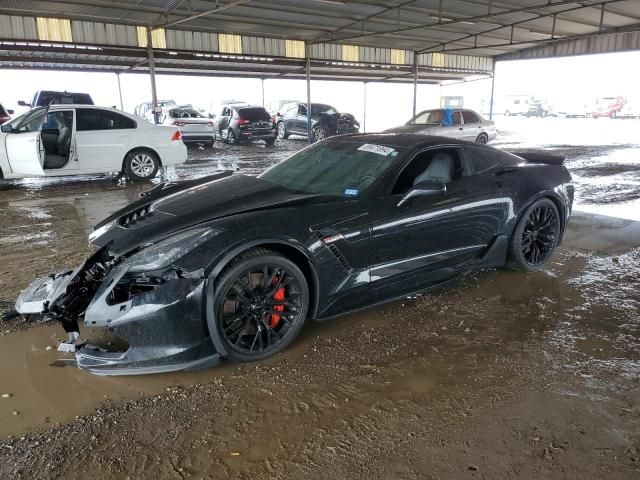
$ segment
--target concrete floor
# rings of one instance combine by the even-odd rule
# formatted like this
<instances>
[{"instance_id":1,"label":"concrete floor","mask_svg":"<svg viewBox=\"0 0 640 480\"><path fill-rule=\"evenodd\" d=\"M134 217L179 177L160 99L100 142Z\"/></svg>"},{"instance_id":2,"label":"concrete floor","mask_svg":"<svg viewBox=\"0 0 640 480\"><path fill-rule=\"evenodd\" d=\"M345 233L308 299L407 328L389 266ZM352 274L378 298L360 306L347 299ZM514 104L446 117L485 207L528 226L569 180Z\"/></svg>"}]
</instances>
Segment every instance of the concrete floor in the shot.
<instances>
[{"instance_id":1,"label":"concrete floor","mask_svg":"<svg viewBox=\"0 0 640 480\"><path fill-rule=\"evenodd\" d=\"M581 478L635 479L640 477L640 225L633 220L640 191L640 146L633 142L634 121L572 121L556 119L512 119L497 141L499 147L543 148L565 154L578 188L578 205L563 244L545 270L532 275L500 270L475 274L444 290L307 327L291 349L263 363L244 365L227 363L210 371L130 378L97 378L55 361L62 356L50 348L63 335L59 326L12 322L0 326L0 394L11 395L0 400L0 478L389 478L525 478L538 479ZM95 223L136 196L150 185L118 185L103 177L3 183L0 190L0 311L9 309L19 290L35 277L80 262L89 251L85 237ZM230 168L253 175L305 145L294 138L270 148L261 145L191 150L189 164L164 173L168 180L191 178ZM573 145L570 136L552 136L563 124L590 134L591 141ZM597 143L589 129L600 132L603 143ZM617 212L623 219L600 214Z\"/></svg>"}]
</instances>

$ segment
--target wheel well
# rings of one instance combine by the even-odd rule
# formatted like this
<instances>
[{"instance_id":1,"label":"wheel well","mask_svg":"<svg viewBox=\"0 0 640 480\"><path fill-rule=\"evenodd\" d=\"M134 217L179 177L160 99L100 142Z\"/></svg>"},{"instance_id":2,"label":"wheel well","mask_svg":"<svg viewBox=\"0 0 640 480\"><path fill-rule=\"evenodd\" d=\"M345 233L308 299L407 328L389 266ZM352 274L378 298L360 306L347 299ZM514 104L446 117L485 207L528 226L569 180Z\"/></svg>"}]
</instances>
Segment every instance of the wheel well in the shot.
<instances>
[{"instance_id":1,"label":"wheel well","mask_svg":"<svg viewBox=\"0 0 640 480\"><path fill-rule=\"evenodd\" d=\"M554 197L550 195L542 195L537 197L536 197L529 202L523 207L521 209L513 226L511 233L511 237L513 236L516 226L517 226L526 210L534 203L539 200L543 199L547 199L552 201L558 210L560 217L561 226L560 233L560 237L558 241L558 245L561 242L565 228L565 208L562 204L559 199Z\"/></svg>"},{"instance_id":2,"label":"wheel well","mask_svg":"<svg viewBox=\"0 0 640 480\"><path fill-rule=\"evenodd\" d=\"M482 136L486 137L487 139L488 137L488 136L485 132L481 132L478 136L477 138L481 137Z\"/></svg>"},{"instance_id":3,"label":"wheel well","mask_svg":"<svg viewBox=\"0 0 640 480\"><path fill-rule=\"evenodd\" d=\"M291 260L300 268L304 275L309 288L309 303L310 307L309 312L310 318L314 318L317 310L318 288L318 284L315 272L307 256L295 247L282 243L272 243L266 242L251 245L247 248L235 253L233 258L228 258L223 264L222 269L240 255L248 251L257 248L263 248L271 250L281 254Z\"/></svg>"},{"instance_id":4,"label":"wheel well","mask_svg":"<svg viewBox=\"0 0 640 480\"><path fill-rule=\"evenodd\" d=\"M130 153L137 152L145 152L145 151L153 154L157 158L159 163L159 167L162 167L162 161L160 156L156 151L149 147L137 147L128 151L125 155L122 162L122 169L124 172L125 165L124 163L127 157Z\"/></svg>"}]
</instances>

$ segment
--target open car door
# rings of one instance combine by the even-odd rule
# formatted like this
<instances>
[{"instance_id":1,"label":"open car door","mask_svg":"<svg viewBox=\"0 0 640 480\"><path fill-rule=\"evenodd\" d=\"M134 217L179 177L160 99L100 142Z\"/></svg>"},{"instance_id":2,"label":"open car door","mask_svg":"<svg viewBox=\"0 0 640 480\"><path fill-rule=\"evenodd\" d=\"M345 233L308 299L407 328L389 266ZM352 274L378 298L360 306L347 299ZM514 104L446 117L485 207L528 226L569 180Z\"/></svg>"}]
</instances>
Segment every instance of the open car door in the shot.
<instances>
[{"instance_id":1,"label":"open car door","mask_svg":"<svg viewBox=\"0 0 640 480\"><path fill-rule=\"evenodd\" d=\"M44 172L42 167L44 158L44 149L41 137L41 129L47 114L48 108L36 108L27 114L17 125L13 126L12 131L7 133L5 142L7 155L11 169L13 174L25 176L44 176Z\"/></svg>"}]
</instances>

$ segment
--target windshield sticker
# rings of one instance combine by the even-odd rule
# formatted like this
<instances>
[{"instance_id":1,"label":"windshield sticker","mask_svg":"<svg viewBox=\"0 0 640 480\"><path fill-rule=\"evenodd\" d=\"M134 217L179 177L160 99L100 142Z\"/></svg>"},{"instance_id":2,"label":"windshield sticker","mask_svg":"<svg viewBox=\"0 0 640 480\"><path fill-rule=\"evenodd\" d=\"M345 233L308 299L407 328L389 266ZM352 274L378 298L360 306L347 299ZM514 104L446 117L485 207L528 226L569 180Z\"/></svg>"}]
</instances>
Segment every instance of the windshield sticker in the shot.
<instances>
[{"instance_id":1,"label":"windshield sticker","mask_svg":"<svg viewBox=\"0 0 640 480\"><path fill-rule=\"evenodd\" d=\"M346 188L344 191L344 195L347 196L356 196L359 194L359 190L354 188Z\"/></svg>"},{"instance_id":2,"label":"windshield sticker","mask_svg":"<svg viewBox=\"0 0 640 480\"><path fill-rule=\"evenodd\" d=\"M393 153L396 153L395 149L386 146L373 144L363 144L357 149L360 151L364 151L374 153L385 156L389 156Z\"/></svg>"}]
</instances>

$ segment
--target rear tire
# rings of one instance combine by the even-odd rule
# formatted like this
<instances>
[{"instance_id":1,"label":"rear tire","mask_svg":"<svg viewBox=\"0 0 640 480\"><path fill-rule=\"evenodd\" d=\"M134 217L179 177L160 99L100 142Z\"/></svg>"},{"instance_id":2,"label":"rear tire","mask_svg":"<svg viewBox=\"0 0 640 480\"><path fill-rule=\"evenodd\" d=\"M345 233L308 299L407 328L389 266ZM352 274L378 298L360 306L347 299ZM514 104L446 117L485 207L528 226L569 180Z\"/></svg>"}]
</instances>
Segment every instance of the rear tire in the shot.
<instances>
[{"instance_id":1,"label":"rear tire","mask_svg":"<svg viewBox=\"0 0 640 480\"><path fill-rule=\"evenodd\" d=\"M140 181L149 180L155 177L159 168L160 164L159 158L155 153L148 150L135 150L127 154L124 160L124 172L132 181Z\"/></svg>"},{"instance_id":2,"label":"rear tire","mask_svg":"<svg viewBox=\"0 0 640 480\"><path fill-rule=\"evenodd\" d=\"M272 139L266 139L265 142L267 146L274 146L276 139L274 138Z\"/></svg>"},{"instance_id":3,"label":"rear tire","mask_svg":"<svg viewBox=\"0 0 640 480\"><path fill-rule=\"evenodd\" d=\"M278 133L278 138L283 139L287 139L289 138L289 134L287 131L285 123L283 121L279 121L277 125Z\"/></svg>"},{"instance_id":4,"label":"rear tire","mask_svg":"<svg viewBox=\"0 0 640 480\"><path fill-rule=\"evenodd\" d=\"M241 362L249 362L263 360L287 348L296 337L304 325L308 311L309 301L309 291L305 276L298 266L288 258L276 252L263 248L254 248L240 255L222 270L215 285L213 306L215 314L217 333L224 345L230 359Z\"/></svg>"},{"instance_id":5,"label":"rear tire","mask_svg":"<svg viewBox=\"0 0 640 480\"><path fill-rule=\"evenodd\" d=\"M540 270L550 258L557 247L561 231L561 222L558 209L553 201L548 198L543 198L536 201L526 209L514 230L509 247L507 266L514 269L529 272Z\"/></svg>"},{"instance_id":6,"label":"rear tire","mask_svg":"<svg viewBox=\"0 0 640 480\"><path fill-rule=\"evenodd\" d=\"M475 143L486 144L488 143L488 136L484 133L481 133L477 138Z\"/></svg>"}]
</instances>

